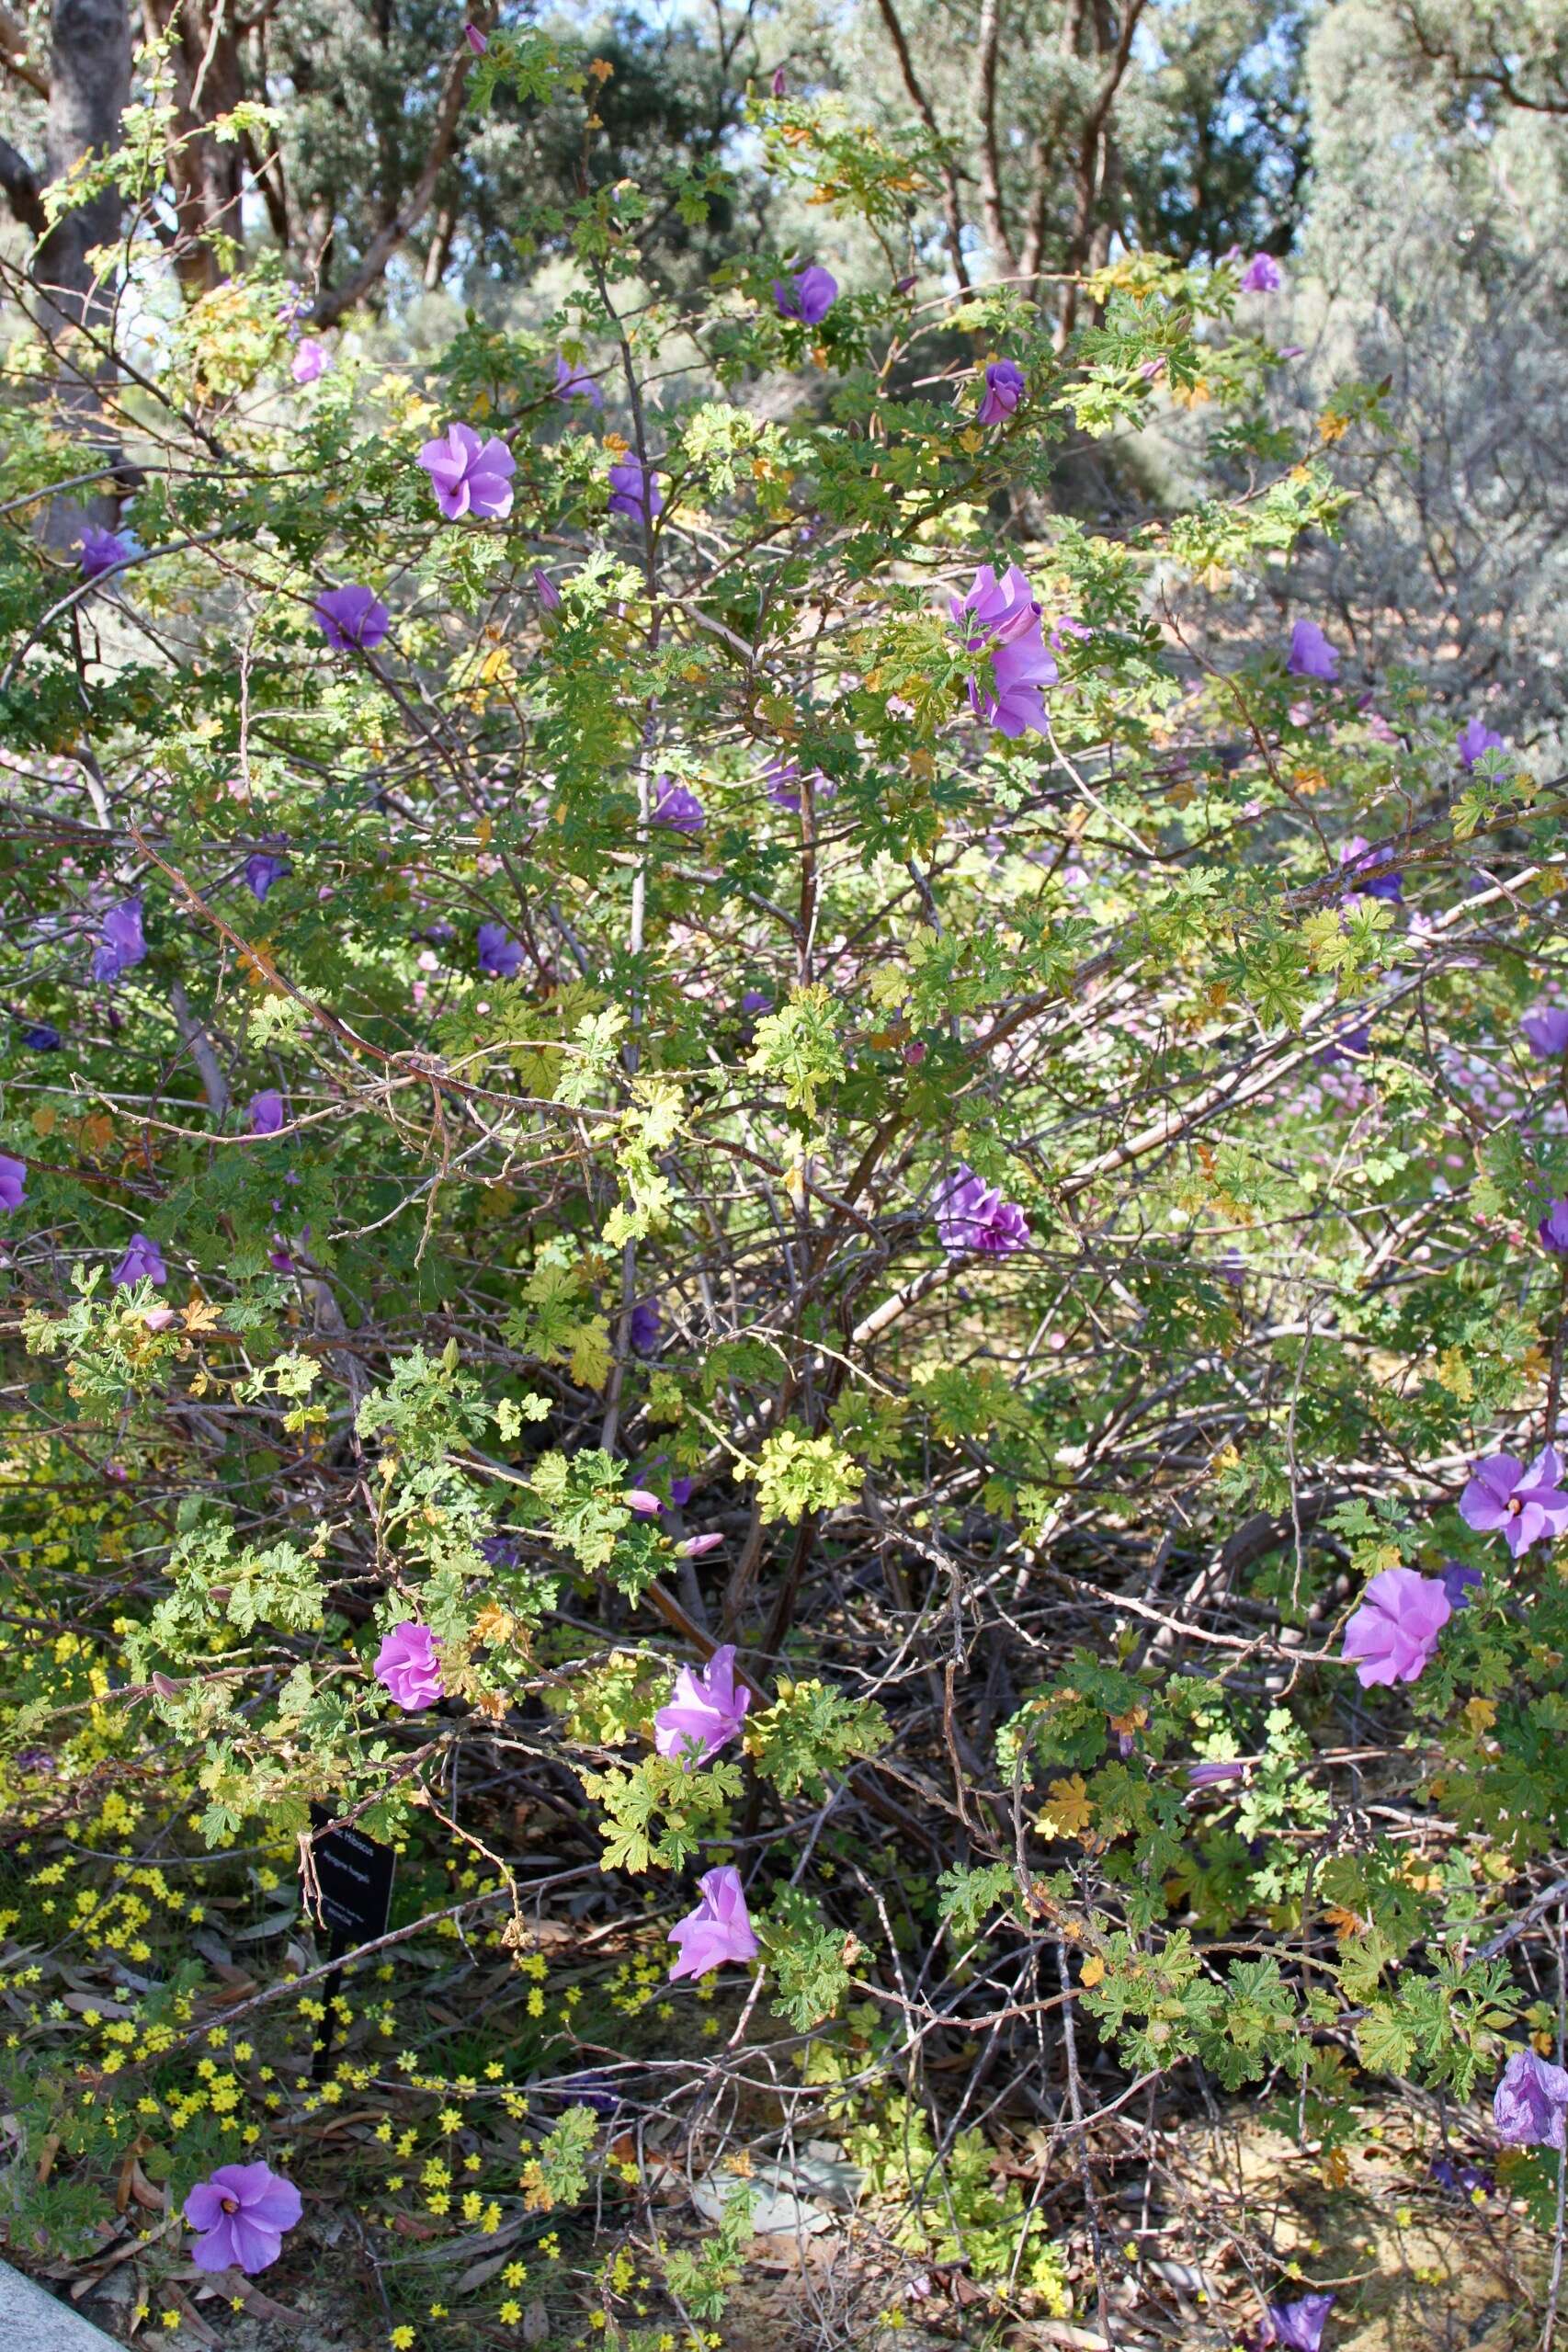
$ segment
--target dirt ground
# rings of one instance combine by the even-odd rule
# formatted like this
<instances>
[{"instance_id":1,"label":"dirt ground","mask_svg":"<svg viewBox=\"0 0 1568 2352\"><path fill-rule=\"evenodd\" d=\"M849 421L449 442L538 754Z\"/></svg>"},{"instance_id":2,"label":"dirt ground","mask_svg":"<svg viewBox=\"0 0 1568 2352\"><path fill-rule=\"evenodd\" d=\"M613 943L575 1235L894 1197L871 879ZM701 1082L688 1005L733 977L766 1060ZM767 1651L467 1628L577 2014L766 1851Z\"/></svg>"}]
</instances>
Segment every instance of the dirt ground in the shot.
<instances>
[{"instance_id":1,"label":"dirt ground","mask_svg":"<svg viewBox=\"0 0 1568 2352\"><path fill-rule=\"evenodd\" d=\"M1248 2341L1268 2297L1332 2290L1336 2298L1323 2352L1532 2352L1540 2342L1550 2252L1514 2199L1445 2191L1430 2179L1430 2146L1415 2144L1404 2111L1361 2112L1344 2148L1325 2159L1237 2104L1211 2129L1187 2120L1153 2137L1130 2133L1123 2161L1113 2156L1098 2211L1108 2335L1102 2333L1090 2238L1080 2206L1062 2231L1075 2297L1069 2320L1009 2307L955 2268L921 2265L892 2248L876 2213L822 2205L755 2239L748 2271L714 2334L726 2352L937 2352L955 2344L994 2352L1224 2352ZM187 2287L180 2330L144 2324L134 2339L240 2352L385 2352L386 2334L345 2312L326 2248L316 2278L250 2282L244 2311L204 2282ZM538 2352L592 2345L614 2352L615 2335L587 2330L569 2311L538 2303L508 2340ZM134 2292L128 2265L75 2306L114 2338L130 2343ZM416 2352L503 2342L457 2307L451 2324L422 2326Z\"/></svg>"}]
</instances>

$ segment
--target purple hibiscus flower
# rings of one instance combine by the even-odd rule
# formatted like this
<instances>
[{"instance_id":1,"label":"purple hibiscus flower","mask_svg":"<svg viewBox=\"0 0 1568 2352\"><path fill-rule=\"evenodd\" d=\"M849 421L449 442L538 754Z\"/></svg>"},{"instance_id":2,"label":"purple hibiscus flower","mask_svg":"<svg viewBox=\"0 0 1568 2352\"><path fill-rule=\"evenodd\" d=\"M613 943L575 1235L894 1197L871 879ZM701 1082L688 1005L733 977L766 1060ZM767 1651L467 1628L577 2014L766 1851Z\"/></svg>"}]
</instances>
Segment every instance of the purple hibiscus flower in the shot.
<instances>
[{"instance_id":1,"label":"purple hibiscus flower","mask_svg":"<svg viewBox=\"0 0 1568 2352\"><path fill-rule=\"evenodd\" d=\"M258 903L264 903L272 885L290 869L290 861L287 857L266 851L256 851L247 856L244 870L244 877L246 886Z\"/></svg>"},{"instance_id":2,"label":"purple hibiscus flower","mask_svg":"<svg viewBox=\"0 0 1568 2352\"><path fill-rule=\"evenodd\" d=\"M1006 1200L997 1187L987 1187L964 1163L939 1187L933 1205L938 1240L950 1260L971 1253L999 1258L1028 1247L1031 1238L1026 1218L1017 1205Z\"/></svg>"},{"instance_id":3,"label":"purple hibiscus flower","mask_svg":"<svg viewBox=\"0 0 1568 2352\"><path fill-rule=\"evenodd\" d=\"M653 1517L658 1516L663 1506L657 1494L646 1488L634 1487L625 1490L623 1498L636 1517Z\"/></svg>"},{"instance_id":4,"label":"purple hibiscus flower","mask_svg":"<svg viewBox=\"0 0 1568 2352\"><path fill-rule=\"evenodd\" d=\"M1243 274L1240 281L1242 290L1248 292L1267 293L1278 291L1284 282L1278 263L1270 255L1260 253L1252 257Z\"/></svg>"},{"instance_id":5,"label":"purple hibiscus flower","mask_svg":"<svg viewBox=\"0 0 1568 2352\"><path fill-rule=\"evenodd\" d=\"M1298 620L1294 625L1286 665L1289 674L1295 676L1328 682L1336 681L1340 656L1317 624L1310 620Z\"/></svg>"},{"instance_id":6,"label":"purple hibiscus flower","mask_svg":"<svg viewBox=\"0 0 1568 2352\"><path fill-rule=\"evenodd\" d=\"M985 389L977 415L977 422L983 426L999 425L1016 411L1027 388L1027 380L1022 370L1013 361L1004 359L987 364L984 373Z\"/></svg>"},{"instance_id":7,"label":"purple hibiscus flower","mask_svg":"<svg viewBox=\"0 0 1568 2352\"><path fill-rule=\"evenodd\" d=\"M1471 1591L1482 1586L1484 1580L1481 1571L1459 1561L1449 1560L1442 1564L1439 1574L1452 1611L1456 1614L1469 1607Z\"/></svg>"},{"instance_id":8,"label":"purple hibiscus flower","mask_svg":"<svg viewBox=\"0 0 1568 2352\"><path fill-rule=\"evenodd\" d=\"M650 812L650 823L665 829L688 835L701 835L705 827L705 812L699 801L687 788L667 777L655 778L656 796Z\"/></svg>"},{"instance_id":9,"label":"purple hibiscus flower","mask_svg":"<svg viewBox=\"0 0 1568 2352\"><path fill-rule=\"evenodd\" d=\"M143 551L138 539L131 532L114 532L89 526L79 541L81 575L85 581L95 580L128 562Z\"/></svg>"},{"instance_id":10,"label":"purple hibiscus flower","mask_svg":"<svg viewBox=\"0 0 1568 2352\"><path fill-rule=\"evenodd\" d=\"M634 1304L630 1316L628 1331L629 1343L634 1353L642 1358L652 1357L659 1347L662 1321L657 1302L652 1300L642 1300Z\"/></svg>"},{"instance_id":11,"label":"purple hibiscus flower","mask_svg":"<svg viewBox=\"0 0 1568 2352\"><path fill-rule=\"evenodd\" d=\"M131 1287L144 1278L160 1287L167 1280L167 1271L159 1245L145 1234L135 1234L110 1276L111 1287Z\"/></svg>"},{"instance_id":12,"label":"purple hibiscus flower","mask_svg":"<svg viewBox=\"0 0 1568 2352\"><path fill-rule=\"evenodd\" d=\"M1537 1223L1538 1235L1543 1246L1554 1254L1568 1254L1568 1199L1555 1199L1549 1203L1547 1214Z\"/></svg>"},{"instance_id":13,"label":"purple hibiscus flower","mask_svg":"<svg viewBox=\"0 0 1568 2352\"><path fill-rule=\"evenodd\" d=\"M27 1168L23 1161L9 1155L0 1154L0 1210L12 1212L24 1206Z\"/></svg>"},{"instance_id":14,"label":"purple hibiscus flower","mask_svg":"<svg viewBox=\"0 0 1568 2352\"><path fill-rule=\"evenodd\" d=\"M524 951L520 944L502 924L486 922L479 926L476 942L478 964L481 971L492 977L509 979L517 977L524 960Z\"/></svg>"},{"instance_id":15,"label":"purple hibiscus flower","mask_svg":"<svg viewBox=\"0 0 1568 2352\"><path fill-rule=\"evenodd\" d=\"M265 1089L254 1096L248 1107L252 1132L258 1136L271 1136L279 1133L285 1122L286 1113L282 1096L277 1089Z\"/></svg>"},{"instance_id":16,"label":"purple hibiscus flower","mask_svg":"<svg viewBox=\"0 0 1568 2352\"><path fill-rule=\"evenodd\" d=\"M1263 2346L1279 2347L1281 2352L1321 2352L1324 2331L1335 2297L1331 2293L1309 2295L1287 2304L1269 2304L1266 2330L1259 2338Z\"/></svg>"},{"instance_id":17,"label":"purple hibiscus flower","mask_svg":"<svg viewBox=\"0 0 1568 2352\"><path fill-rule=\"evenodd\" d=\"M813 264L772 283L773 297L779 315L813 326L821 323L837 298L838 283L825 267Z\"/></svg>"},{"instance_id":18,"label":"purple hibiscus flower","mask_svg":"<svg viewBox=\"0 0 1568 2352\"><path fill-rule=\"evenodd\" d=\"M1565 2118L1568 2114L1568 2071L1540 2057L1534 2050L1515 2050L1507 2062L1494 2096L1494 2117L1499 2137L1506 2145L1543 2145L1561 2151L1564 2148Z\"/></svg>"},{"instance_id":19,"label":"purple hibiscus flower","mask_svg":"<svg viewBox=\"0 0 1568 2352\"><path fill-rule=\"evenodd\" d=\"M1453 1611L1444 1582L1405 1568L1393 1568L1373 1577L1365 1587L1361 1604L1346 1625L1341 1659L1357 1663L1358 1677L1363 1687L1416 1680L1436 1653L1440 1631Z\"/></svg>"},{"instance_id":20,"label":"purple hibiscus flower","mask_svg":"<svg viewBox=\"0 0 1568 2352\"><path fill-rule=\"evenodd\" d=\"M330 646L337 652L370 650L385 639L390 628L390 613L367 585L351 583L319 596L312 609Z\"/></svg>"},{"instance_id":21,"label":"purple hibiscus flower","mask_svg":"<svg viewBox=\"0 0 1568 2352\"><path fill-rule=\"evenodd\" d=\"M608 510L612 514L628 517L639 521L651 520L662 512L664 503L655 471L634 457L629 457L609 468L610 494Z\"/></svg>"},{"instance_id":22,"label":"purple hibiscus flower","mask_svg":"<svg viewBox=\"0 0 1568 2352\"><path fill-rule=\"evenodd\" d=\"M770 79L770 86L771 94L775 99L781 99L786 96L788 85L786 73L783 66L778 66L773 70Z\"/></svg>"},{"instance_id":23,"label":"purple hibiscus flower","mask_svg":"<svg viewBox=\"0 0 1568 2352\"><path fill-rule=\"evenodd\" d=\"M324 346L316 338L305 337L299 344L294 353L290 368L291 380L301 387L315 382L330 366L330 358Z\"/></svg>"},{"instance_id":24,"label":"purple hibiscus flower","mask_svg":"<svg viewBox=\"0 0 1568 2352\"><path fill-rule=\"evenodd\" d=\"M444 1687L435 1638L428 1628L415 1620L404 1620L393 1628L383 1640L374 1664L374 1674L399 1707L409 1712L424 1710L444 1696Z\"/></svg>"},{"instance_id":25,"label":"purple hibiscus flower","mask_svg":"<svg viewBox=\"0 0 1568 2352\"><path fill-rule=\"evenodd\" d=\"M1429 2167L1430 2176L1436 2185L1452 2193L1471 2197L1478 2192L1484 2196L1493 2194L1494 2184L1492 2176L1475 2165L1466 2163L1456 2164L1449 2157L1440 2157L1433 2160Z\"/></svg>"},{"instance_id":26,"label":"purple hibiscus flower","mask_svg":"<svg viewBox=\"0 0 1568 2352\"><path fill-rule=\"evenodd\" d=\"M1221 1785L1237 1778L1244 1778L1249 1768L1246 1760L1211 1761L1195 1762L1187 1767L1187 1787L1194 1790Z\"/></svg>"},{"instance_id":27,"label":"purple hibiscus flower","mask_svg":"<svg viewBox=\"0 0 1568 2352\"><path fill-rule=\"evenodd\" d=\"M691 1767L705 1761L740 1733L752 1695L744 1684L737 1688L734 1680L735 1647L726 1643L714 1651L707 1667L699 1674L686 1666L677 1672L671 1697L654 1717L654 1743L659 1755L684 1758Z\"/></svg>"},{"instance_id":28,"label":"purple hibiscus flower","mask_svg":"<svg viewBox=\"0 0 1568 2352\"><path fill-rule=\"evenodd\" d=\"M1568 1522L1568 1494L1560 1488L1561 1469L1555 1448L1548 1445L1527 1468L1515 1457L1506 1452L1478 1462L1458 1505L1461 1517L1477 1532L1502 1531L1511 1554L1517 1559L1540 1540L1554 1540Z\"/></svg>"},{"instance_id":29,"label":"purple hibiscus flower","mask_svg":"<svg viewBox=\"0 0 1568 2352\"><path fill-rule=\"evenodd\" d=\"M141 963L147 953L142 926L142 900L137 895L108 910L103 917L92 966L92 977L98 982L112 982L123 971Z\"/></svg>"},{"instance_id":30,"label":"purple hibiscus flower","mask_svg":"<svg viewBox=\"0 0 1568 2352\"><path fill-rule=\"evenodd\" d=\"M1013 564L1000 582L990 565L980 568L964 597L949 600L950 616L963 631L966 652L991 655L994 692L983 689L978 675L971 675L967 686L973 712L1012 740L1028 731L1048 733L1040 689L1058 681L1057 664L1044 644L1040 609L1024 572Z\"/></svg>"},{"instance_id":31,"label":"purple hibiscus flower","mask_svg":"<svg viewBox=\"0 0 1568 2352\"><path fill-rule=\"evenodd\" d=\"M1320 1065L1332 1066L1345 1061L1356 1061L1367 1057L1370 1051L1369 1025L1358 1023L1341 1029L1312 1057Z\"/></svg>"},{"instance_id":32,"label":"purple hibiscus flower","mask_svg":"<svg viewBox=\"0 0 1568 2352\"><path fill-rule=\"evenodd\" d=\"M1469 772L1488 751L1506 749L1504 739L1478 718L1471 717L1458 737L1456 747L1460 765Z\"/></svg>"},{"instance_id":33,"label":"purple hibiscus flower","mask_svg":"<svg viewBox=\"0 0 1568 2352\"><path fill-rule=\"evenodd\" d=\"M602 410L604 403L602 390L596 380L589 374L570 365L562 356L557 355L555 361L555 381L551 396L564 403L585 399L596 409Z\"/></svg>"},{"instance_id":34,"label":"purple hibiscus flower","mask_svg":"<svg viewBox=\"0 0 1568 2352\"><path fill-rule=\"evenodd\" d=\"M545 612L552 612L559 609L562 601L559 590L542 567L534 566L530 574L532 585L540 606Z\"/></svg>"},{"instance_id":35,"label":"purple hibiscus flower","mask_svg":"<svg viewBox=\"0 0 1568 2352\"><path fill-rule=\"evenodd\" d=\"M20 1041L30 1050L37 1051L59 1051L62 1043L62 1033L56 1026L50 1022L24 1024L19 1030Z\"/></svg>"},{"instance_id":36,"label":"purple hibiscus flower","mask_svg":"<svg viewBox=\"0 0 1568 2352\"><path fill-rule=\"evenodd\" d=\"M1341 845L1338 853L1340 866L1347 869L1346 878L1351 893L1393 903L1403 903L1403 878L1397 871L1363 881L1356 879L1358 871L1381 861L1371 856L1367 837L1356 835Z\"/></svg>"},{"instance_id":37,"label":"purple hibiscus flower","mask_svg":"<svg viewBox=\"0 0 1568 2352\"><path fill-rule=\"evenodd\" d=\"M1568 1051L1568 1008L1544 1007L1523 1017L1520 1024L1521 1029L1534 1054L1541 1060L1556 1060Z\"/></svg>"},{"instance_id":38,"label":"purple hibiscus flower","mask_svg":"<svg viewBox=\"0 0 1568 2352\"><path fill-rule=\"evenodd\" d=\"M669 1487L670 1507L676 1510L682 1509L690 1499L695 1487L695 1481L690 1476L677 1475L670 1479Z\"/></svg>"},{"instance_id":39,"label":"purple hibiscus flower","mask_svg":"<svg viewBox=\"0 0 1568 2352\"><path fill-rule=\"evenodd\" d=\"M502 1531L481 1540L478 1549L487 1563L495 1568L506 1570L517 1568L520 1561L520 1540L517 1535Z\"/></svg>"},{"instance_id":40,"label":"purple hibiscus flower","mask_svg":"<svg viewBox=\"0 0 1568 2352\"><path fill-rule=\"evenodd\" d=\"M724 1540L722 1533L710 1532L687 1539L675 1545L675 1555L678 1558L694 1559L701 1556L722 1545Z\"/></svg>"},{"instance_id":41,"label":"purple hibiscus flower","mask_svg":"<svg viewBox=\"0 0 1568 2352\"><path fill-rule=\"evenodd\" d=\"M705 1873L699 1882L701 1899L697 1908L671 1927L668 1939L678 1946L680 1957L669 1971L670 1980L702 1976L727 1961L746 1961L757 1955L758 1944L750 1924L740 1875L734 1866L722 1866Z\"/></svg>"},{"instance_id":42,"label":"purple hibiscus flower","mask_svg":"<svg viewBox=\"0 0 1568 2352\"><path fill-rule=\"evenodd\" d=\"M488 51L489 43L486 35L476 26L471 22L464 25L464 37L472 53L476 56L483 56Z\"/></svg>"},{"instance_id":43,"label":"purple hibiscus flower","mask_svg":"<svg viewBox=\"0 0 1568 2352\"><path fill-rule=\"evenodd\" d=\"M193 2187L183 2204L184 2218L198 2234L189 2255L197 2268L214 2273L236 2267L250 2276L268 2267L279 2255L283 2235L299 2222L303 2209L300 2193L293 2184L260 2162L248 2165L220 2165L207 2180Z\"/></svg>"},{"instance_id":44,"label":"purple hibiscus flower","mask_svg":"<svg viewBox=\"0 0 1568 2352\"><path fill-rule=\"evenodd\" d=\"M767 799L778 806L791 812L798 812L801 807L802 796L798 761L793 756L778 756L770 760L763 771ZM819 767L809 772L815 800L822 801L834 797L836 788Z\"/></svg>"},{"instance_id":45,"label":"purple hibiscus flower","mask_svg":"<svg viewBox=\"0 0 1568 2352\"><path fill-rule=\"evenodd\" d=\"M511 513L513 499L512 478L516 462L506 444L494 436L483 441L471 426L458 421L448 427L444 435L424 445L416 461L428 474L440 513L450 521L470 515L481 519L503 519Z\"/></svg>"}]
</instances>

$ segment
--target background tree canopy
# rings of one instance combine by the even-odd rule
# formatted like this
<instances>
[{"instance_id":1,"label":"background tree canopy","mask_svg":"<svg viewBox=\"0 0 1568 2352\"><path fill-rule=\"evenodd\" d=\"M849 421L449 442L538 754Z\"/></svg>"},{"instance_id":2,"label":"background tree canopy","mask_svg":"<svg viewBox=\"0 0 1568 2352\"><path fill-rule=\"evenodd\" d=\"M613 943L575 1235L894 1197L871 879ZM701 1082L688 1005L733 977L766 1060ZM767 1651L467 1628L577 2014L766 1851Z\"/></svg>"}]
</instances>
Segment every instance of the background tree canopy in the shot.
<instances>
[{"instance_id":1,"label":"background tree canopy","mask_svg":"<svg viewBox=\"0 0 1568 2352\"><path fill-rule=\"evenodd\" d=\"M904 0L605 16L62 0L0 17L0 2148L6 2251L124 2339L229 2346L1050 2346L1393 2352L1559 2340L1567 2172L1568 976L1562 949L1563 25L1535 5Z\"/></svg>"}]
</instances>

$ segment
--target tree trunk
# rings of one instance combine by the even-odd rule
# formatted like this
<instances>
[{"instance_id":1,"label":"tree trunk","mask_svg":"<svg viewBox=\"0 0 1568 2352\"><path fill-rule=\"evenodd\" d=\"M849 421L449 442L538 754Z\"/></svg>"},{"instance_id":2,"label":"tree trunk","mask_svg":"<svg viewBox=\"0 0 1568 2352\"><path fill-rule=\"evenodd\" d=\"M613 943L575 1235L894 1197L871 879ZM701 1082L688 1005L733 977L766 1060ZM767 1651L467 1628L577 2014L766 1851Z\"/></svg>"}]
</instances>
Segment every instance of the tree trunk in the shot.
<instances>
[{"instance_id":1,"label":"tree trunk","mask_svg":"<svg viewBox=\"0 0 1568 2352\"><path fill-rule=\"evenodd\" d=\"M433 237L427 253L423 281L425 290L433 291L439 287L449 266L460 217L456 204L448 204L438 210Z\"/></svg>"},{"instance_id":2,"label":"tree trunk","mask_svg":"<svg viewBox=\"0 0 1568 2352\"><path fill-rule=\"evenodd\" d=\"M126 0L55 0L46 141L46 183L62 179L85 156L109 153L119 144L121 115L130 97L131 38ZM40 244L31 263L33 278L50 296L61 325L74 326L107 308L101 290L95 290L86 256L93 247L113 244L119 232L122 202L117 190L108 190L63 216Z\"/></svg>"},{"instance_id":3,"label":"tree trunk","mask_svg":"<svg viewBox=\"0 0 1568 2352\"><path fill-rule=\"evenodd\" d=\"M119 233L122 206L119 191L110 187L63 215L41 240L32 258L31 275L42 296L39 324L58 348L60 406L82 435L85 460L112 462L119 444L100 403L103 355L77 331L107 327L111 301L106 283L96 278L87 257L95 247L112 245ZM121 116L131 95L131 33L126 0L54 0L46 144L46 182L61 180L85 157L111 153L119 143ZM63 549L74 545L86 524L109 527L119 511L115 494L108 489L100 497L52 501L41 529L46 544Z\"/></svg>"},{"instance_id":4,"label":"tree trunk","mask_svg":"<svg viewBox=\"0 0 1568 2352\"><path fill-rule=\"evenodd\" d=\"M176 102L168 165L180 231L173 259L187 300L210 290L231 272L221 240L240 244L244 154L239 141L218 142L210 125L233 109L245 95L236 17L236 0L143 0L148 38L165 38L172 22L176 36L171 49Z\"/></svg>"}]
</instances>

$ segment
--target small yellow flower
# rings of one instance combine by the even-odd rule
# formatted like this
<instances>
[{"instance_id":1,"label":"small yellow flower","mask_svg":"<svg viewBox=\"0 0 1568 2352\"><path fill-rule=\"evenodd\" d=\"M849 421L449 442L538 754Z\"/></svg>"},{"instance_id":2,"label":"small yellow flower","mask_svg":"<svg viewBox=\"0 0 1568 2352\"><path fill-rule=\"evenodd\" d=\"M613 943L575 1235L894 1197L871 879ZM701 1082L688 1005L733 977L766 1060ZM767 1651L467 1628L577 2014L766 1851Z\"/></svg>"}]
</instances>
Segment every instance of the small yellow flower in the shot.
<instances>
[{"instance_id":1,"label":"small yellow flower","mask_svg":"<svg viewBox=\"0 0 1568 2352\"><path fill-rule=\"evenodd\" d=\"M411 2325L400 2324L391 2331L390 2341L394 2352L411 2352L415 2341L415 2331Z\"/></svg>"}]
</instances>

